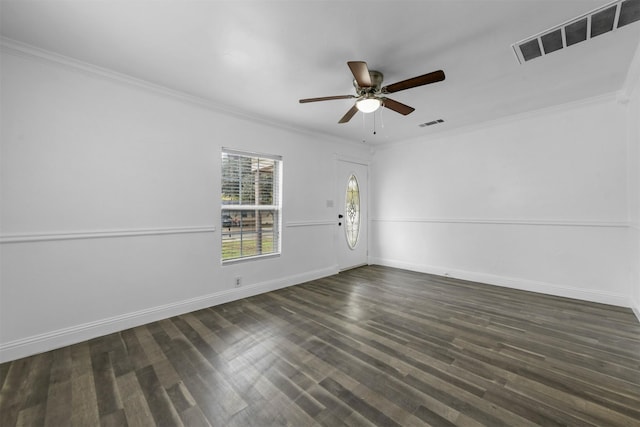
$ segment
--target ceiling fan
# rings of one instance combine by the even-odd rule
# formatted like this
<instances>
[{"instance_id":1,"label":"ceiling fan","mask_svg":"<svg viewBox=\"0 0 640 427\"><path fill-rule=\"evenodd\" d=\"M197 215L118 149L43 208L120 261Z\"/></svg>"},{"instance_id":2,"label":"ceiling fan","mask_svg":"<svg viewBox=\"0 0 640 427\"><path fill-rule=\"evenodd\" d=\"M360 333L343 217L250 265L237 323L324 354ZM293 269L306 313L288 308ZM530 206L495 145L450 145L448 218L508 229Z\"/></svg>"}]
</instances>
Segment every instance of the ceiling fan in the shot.
<instances>
[{"instance_id":1,"label":"ceiling fan","mask_svg":"<svg viewBox=\"0 0 640 427\"><path fill-rule=\"evenodd\" d=\"M354 77L354 86L356 91L356 95L342 95L314 98L300 99L299 103L305 103L321 101L344 99L357 98L356 102L348 112L342 117L338 123L346 123L359 111L366 113L374 112L381 106L385 107L404 115L408 115L416 109L384 96L383 95L441 81L445 79L445 73L441 70L435 71L430 73L408 79L382 87L383 75L381 72L368 69L366 62L362 61L348 61L348 65Z\"/></svg>"}]
</instances>

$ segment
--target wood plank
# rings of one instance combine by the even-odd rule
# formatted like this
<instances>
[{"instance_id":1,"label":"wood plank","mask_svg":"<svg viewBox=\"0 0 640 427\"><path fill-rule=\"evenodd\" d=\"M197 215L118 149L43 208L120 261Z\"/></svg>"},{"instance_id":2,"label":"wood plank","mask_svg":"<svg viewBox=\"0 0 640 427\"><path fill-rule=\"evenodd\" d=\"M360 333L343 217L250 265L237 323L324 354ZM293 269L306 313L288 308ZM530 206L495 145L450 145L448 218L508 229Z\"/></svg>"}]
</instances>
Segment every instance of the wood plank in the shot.
<instances>
[{"instance_id":1,"label":"wood plank","mask_svg":"<svg viewBox=\"0 0 640 427\"><path fill-rule=\"evenodd\" d=\"M117 378L117 386L123 403L123 407L127 425L130 427L150 427L155 425L154 419L144 394L139 383L135 372L130 372Z\"/></svg>"},{"instance_id":2,"label":"wood plank","mask_svg":"<svg viewBox=\"0 0 640 427\"><path fill-rule=\"evenodd\" d=\"M170 399L165 390L162 386L152 366L149 366L136 371L136 376L156 424L161 425L174 425L178 426L183 424Z\"/></svg>"},{"instance_id":3,"label":"wood plank","mask_svg":"<svg viewBox=\"0 0 640 427\"><path fill-rule=\"evenodd\" d=\"M48 395L45 418L45 427L54 427L71 424L71 405L68 403L72 401L72 367L71 348L67 347L53 353L53 362L49 384Z\"/></svg>"}]
</instances>

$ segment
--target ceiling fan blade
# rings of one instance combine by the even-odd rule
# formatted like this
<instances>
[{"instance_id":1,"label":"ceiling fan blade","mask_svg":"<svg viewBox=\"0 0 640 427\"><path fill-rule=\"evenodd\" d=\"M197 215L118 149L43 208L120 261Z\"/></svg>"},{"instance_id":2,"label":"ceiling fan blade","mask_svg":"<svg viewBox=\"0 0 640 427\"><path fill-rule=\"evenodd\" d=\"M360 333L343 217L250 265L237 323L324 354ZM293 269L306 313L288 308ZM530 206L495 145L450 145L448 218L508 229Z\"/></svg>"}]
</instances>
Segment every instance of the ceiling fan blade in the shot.
<instances>
[{"instance_id":1,"label":"ceiling fan blade","mask_svg":"<svg viewBox=\"0 0 640 427\"><path fill-rule=\"evenodd\" d=\"M382 98L383 106L404 115L407 115L411 113L415 110L414 108L394 100L389 98Z\"/></svg>"},{"instance_id":2,"label":"ceiling fan blade","mask_svg":"<svg viewBox=\"0 0 640 427\"><path fill-rule=\"evenodd\" d=\"M433 72L412 78L405 80L383 87L381 90L382 93L392 93L416 87L424 85L441 81L445 79L445 75L442 70L438 70Z\"/></svg>"},{"instance_id":3,"label":"ceiling fan blade","mask_svg":"<svg viewBox=\"0 0 640 427\"><path fill-rule=\"evenodd\" d=\"M371 87L372 83L369 71L366 62L362 61L350 61L347 63L359 87Z\"/></svg>"},{"instance_id":4,"label":"ceiling fan blade","mask_svg":"<svg viewBox=\"0 0 640 427\"><path fill-rule=\"evenodd\" d=\"M313 98L301 99L300 98L299 103L305 103L323 101L331 100L346 99L355 98L355 96L353 95L340 95L338 96L333 96L323 97Z\"/></svg>"},{"instance_id":5,"label":"ceiling fan blade","mask_svg":"<svg viewBox=\"0 0 640 427\"><path fill-rule=\"evenodd\" d=\"M354 105L340 120L338 123L347 123L358 111L357 107Z\"/></svg>"}]
</instances>

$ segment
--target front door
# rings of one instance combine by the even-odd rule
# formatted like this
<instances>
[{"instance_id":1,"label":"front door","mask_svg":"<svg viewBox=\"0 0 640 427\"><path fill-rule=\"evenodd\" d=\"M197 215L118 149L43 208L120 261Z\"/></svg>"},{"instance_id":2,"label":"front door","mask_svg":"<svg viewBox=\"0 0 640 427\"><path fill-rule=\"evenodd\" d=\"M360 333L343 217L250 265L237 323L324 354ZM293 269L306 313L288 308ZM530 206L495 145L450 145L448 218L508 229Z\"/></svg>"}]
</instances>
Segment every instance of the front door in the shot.
<instances>
[{"instance_id":1,"label":"front door","mask_svg":"<svg viewBox=\"0 0 640 427\"><path fill-rule=\"evenodd\" d=\"M338 160L338 193L337 197L338 213L337 223L338 227L338 261L339 269L343 270L368 264L368 233L367 199L368 169L367 165L348 161Z\"/></svg>"}]
</instances>

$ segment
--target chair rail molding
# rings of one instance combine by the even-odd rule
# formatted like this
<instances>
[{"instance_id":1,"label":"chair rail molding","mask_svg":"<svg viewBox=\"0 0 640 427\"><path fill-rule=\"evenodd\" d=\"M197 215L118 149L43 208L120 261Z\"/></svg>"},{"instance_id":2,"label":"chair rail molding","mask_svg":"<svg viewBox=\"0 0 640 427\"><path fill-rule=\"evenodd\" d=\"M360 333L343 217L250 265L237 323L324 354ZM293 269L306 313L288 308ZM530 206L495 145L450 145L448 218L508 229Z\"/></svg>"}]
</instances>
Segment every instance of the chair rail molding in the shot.
<instances>
[{"instance_id":1,"label":"chair rail molding","mask_svg":"<svg viewBox=\"0 0 640 427\"><path fill-rule=\"evenodd\" d=\"M162 235L198 233L208 233L217 231L214 226L183 226L179 227L150 228L130 229L104 230L77 231L69 232L33 233L23 233L9 234L0 236L0 244L22 243L69 240L91 239L132 237Z\"/></svg>"},{"instance_id":2,"label":"chair rail molding","mask_svg":"<svg viewBox=\"0 0 640 427\"><path fill-rule=\"evenodd\" d=\"M285 226L289 228L294 227L302 227L323 226L327 226L336 224L336 221L330 220L305 220L301 221L288 221Z\"/></svg>"},{"instance_id":3,"label":"chair rail molding","mask_svg":"<svg viewBox=\"0 0 640 427\"><path fill-rule=\"evenodd\" d=\"M373 222L415 223L476 224L505 225L553 226L572 227L597 227L620 228L627 228L632 225L627 221L596 221L574 220L540 219L502 219L498 218L494 219L478 218L439 218L417 217L374 217L370 219Z\"/></svg>"}]
</instances>

